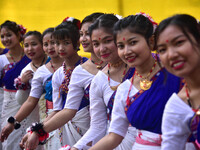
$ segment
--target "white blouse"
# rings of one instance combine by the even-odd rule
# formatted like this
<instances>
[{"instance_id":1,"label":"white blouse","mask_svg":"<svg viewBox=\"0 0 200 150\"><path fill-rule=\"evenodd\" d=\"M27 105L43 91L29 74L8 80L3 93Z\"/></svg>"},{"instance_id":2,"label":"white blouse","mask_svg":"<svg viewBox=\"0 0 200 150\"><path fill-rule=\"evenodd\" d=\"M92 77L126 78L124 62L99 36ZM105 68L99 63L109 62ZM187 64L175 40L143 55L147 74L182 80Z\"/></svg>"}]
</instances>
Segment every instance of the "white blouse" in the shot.
<instances>
[{"instance_id":1,"label":"white blouse","mask_svg":"<svg viewBox=\"0 0 200 150\"><path fill-rule=\"evenodd\" d=\"M86 70L80 65L78 65L73 71L71 77L70 83L68 87L69 87L69 92L68 90L67 98L65 106L65 108L71 109L75 109L78 110L80 106L82 98L83 98L84 94L84 90L88 87L92 80L94 76L94 75L90 73Z\"/></svg>"},{"instance_id":2,"label":"white blouse","mask_svg":"<svg viewBox=\"0 0 200 150\"><path fill-rule=\"evenodd\" d=\"M88 148L87 144L91 142L92 142L92 146L93 145L99 141L100 139L106 135L107 125L107 107L109 100L112 95L114 91L109 87L108 81L108 77L104 72L100 71L99 71L93 79L91 83L90 89L89 94L90 92L90 112L91 120L90 127L86 133L84 135L73 147L75 147L79 149ZM110 82L111 85L114 86L118 85L120 83L111 79Z\"/></svg>"},{"instance_id":3,"label":"white blouse","mask_svg":"<svg viewBox=\"0 0 200 150\"><path fill-rule=\"evenodd\" d=\"M19 104L22 105L27 99L30 93L30 89L24 90L18 89L20 90L17 90L15 97ZM31 64L30 62L21 72L19 77L21 78L23 73L24 73L29 70L31 70L33 73L33 77L35 73L36 72L32 69ZM30 86L32 82L32 77L29 81Z\"/></svg>"},{"instance_id":4,"label":"white blouse","mask_svg":"<svg viewBox=\"0 0 200 150\"><path fill-rule=\"evenodd\" d=\"M125 137L126 134L130 123L129 122L125 113L126 100L128 95L128 91L131 84L130 80L127 79L118 87L117 92L115 97L115 101L113 107L112 115L111 118L112 118L109 129L109 132L112 132L117 134L123 137ZM133 85L132 88L129 94L129 97L131 97L135 95L138 91Z\"/></svg>"},{"instance_id":5,"label":"white blouse","mask_svg":"<svg viewBox=\"0 0 200 150\"><path fill-rule=\"evenodd\" d=\"M194 114L194 113L190 107L175 93L170 97L165 107L163 116L162 125L162 150L184 150L186 149L191 150L195 147L186 148L187 139L191 133L190 129L189 128L189 123Z\"/></svg>"},{"instance_id":6,"label":"white blouse","mask_svg":"<svg viewBox=\"0 0 200 150\"><path fill-rule=\"evenodd\" d=\"M43 86L45 82L52 74L48 69L46 66L47 65L42 65L44 66L39 67L35 73L33 78L32 81L31 87L31 91L29 96L31 96L39 99L41 96L43 92L44 88L44 86Z\"/></svg>"},{"instance_id":7,"label":"white blouse","mask_svg":"<svg viewBox=\"0 0 200 150\"><path fill-rule=\"evenodd\" d=\"M61 67L57 69L55 73L53 74L52 81L53 95L52 93L53 106L53 110L57 111L62 110L62 105L63 105L62 101L62 97L61 94L59 98L59 89L64 79L65 75L63 71L63 66L61 66Z\"/></svg>"},{"instance_id":8,"label":"white blouse","mask_svg":"<svg viewBox=\"0 0 200 150\"><path fill-rule=\"evenodd\" d=\"M1 76L1 71L2 71L4 66L10 63L5 54L4 55L0 55L0 79L2 75Z\"/></svg>"}]
</instances>

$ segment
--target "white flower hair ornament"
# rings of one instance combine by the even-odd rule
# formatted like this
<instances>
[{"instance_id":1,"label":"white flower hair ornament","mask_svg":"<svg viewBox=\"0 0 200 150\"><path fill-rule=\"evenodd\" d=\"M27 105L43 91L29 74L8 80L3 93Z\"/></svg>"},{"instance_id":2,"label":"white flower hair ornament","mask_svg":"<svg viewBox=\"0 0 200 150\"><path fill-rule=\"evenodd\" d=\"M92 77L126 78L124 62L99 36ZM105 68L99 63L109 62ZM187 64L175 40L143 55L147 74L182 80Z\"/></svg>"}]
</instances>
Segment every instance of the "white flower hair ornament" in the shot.
<instances>
[{"instance_id":1,"label":"white flower hair ornament","mask_svg":"<svg viewBox=\"0 0 200 150\"><path fill-rule=\"evenodd\" d=\"M136 13L136 15L142 15L149 19L152 24L153 24L154 32L155 32L156 27L157 29L158 23L155 22L150 15L143 12L139 12L141 13Z\"/></svg>"},{"instance_id":2,"label":"white flower hair ornament","mask_svg":"<svg viewBox=\"0 0 200 150\"><path fill-rule=\"evenodd\" d=\"M120 20L121 19L123 19L123 17L117 14L114 15Z\"/></svg>"}]
</instances>

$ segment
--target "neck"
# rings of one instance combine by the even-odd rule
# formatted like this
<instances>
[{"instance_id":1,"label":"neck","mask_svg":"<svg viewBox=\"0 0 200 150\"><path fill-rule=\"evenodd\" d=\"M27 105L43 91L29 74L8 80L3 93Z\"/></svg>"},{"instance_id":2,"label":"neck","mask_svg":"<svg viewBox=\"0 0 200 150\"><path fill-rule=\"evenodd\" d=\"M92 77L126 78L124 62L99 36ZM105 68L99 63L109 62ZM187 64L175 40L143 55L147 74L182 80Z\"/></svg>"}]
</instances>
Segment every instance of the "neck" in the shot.
<instances>
[{"instance_id":1,"label":"neck","mask_svg":"<svg viewBox=\"0 0 200 150\"><path fill-rule=\"evenodd\" d=\"M62 64L64 60L58 56L56 57L52 57L51 60L53 64Z\"/></svg>"},{"instance_id":2,"label":"neck","mask_svg":"<svg viewBox=\"0 0 200 150\"><path fill-rule=\"evenodd\" d=\"M45 63L46 55L45 54L40 57L36 59L32 59L32 63L34 63L34 65L37 65L35 66L40 67L42 63Z\"/></svg>"},{"instance_id":3,"label":"neck","mask_svg":"<svg viewBox=\"0 0 200 150\"><path fill-rule=\"evenodd\" d=\"M97 63L102 61L93 53L91 53L91 57L90 57L92 61L96 62Z\"/></svg>"},{"instance_id":4,"label":"neck","mask_svg":"<svg viewBox=\"0 0 200 150\"><path fill-rule=\"evenodd\" d=\"M199 76L200 72L200 68L197 69L191 74L186 77L184 77L185 80L188 86L191 90L193 89L200 88L200 80Z\"/></svg>"},{"instance_id":5,"label":"neck","mask_svg":"<svg viewBox=\"0 0 200 150\"><path fill-rule=\"evenodd\" d=\"M9 51L10 54L15 57L16 55L16 57L22 55L22 54L24 51L22 47L19 45L21 44L18 45L11 49Z\"/></svg>"},{"instance_id":6,"label":"neck","mask_svg":"<svg viewBox=\"0 0 200 150\"><path fill-rule=\"evenodd\" d=\"M78 60L80 59L80 56L77 54L74 55L69 58L67 58L64 60L67 67L68 68L73 68Z\"/></svg>"},{"instance_id":7,"label":"neck","mask_svg":"<svg viewBox=\"0 0 200 150\"><path fill-rule=\"evenodd\" d=\"M137 66L135 67L137 71L139 74L144 75L148 74L155 62L155 59L151 56L152 57L148 57L150 58L142 64L143 65Z\"/></svg>"}]
</instances>

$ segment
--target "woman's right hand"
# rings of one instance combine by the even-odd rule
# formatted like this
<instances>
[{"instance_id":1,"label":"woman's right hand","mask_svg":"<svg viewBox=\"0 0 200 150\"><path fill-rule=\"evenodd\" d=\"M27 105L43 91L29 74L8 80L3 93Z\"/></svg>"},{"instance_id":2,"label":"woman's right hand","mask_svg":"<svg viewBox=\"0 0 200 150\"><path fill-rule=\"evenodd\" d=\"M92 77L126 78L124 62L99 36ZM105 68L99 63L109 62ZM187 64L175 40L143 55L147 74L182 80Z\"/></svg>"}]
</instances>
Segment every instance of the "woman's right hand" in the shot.
<instances>
[{"instance_id":1,"label":"woman's right hand","mask_svg":"<svg viewBox=\"0 0 200 150\"><path fill-rule=\"evenodd\" d=\"M33 78L33 72L30 70L28 70L24 72L21 77L21 81L24 83L28 83L31 78Z\"/></svg>"},{"instance_id":2,"label":"woman's right hand","mask_svg":"<svg viewBox=\"0 0 200 150\"><path fill-rule=\"evenodd\" d=\"M8 123L7 124L2 130L0 136L1 134L0 138L1 142L5 142L3 141L6 140L9 135L14 129L14 124Z\"/></svg>"}]
</instances>

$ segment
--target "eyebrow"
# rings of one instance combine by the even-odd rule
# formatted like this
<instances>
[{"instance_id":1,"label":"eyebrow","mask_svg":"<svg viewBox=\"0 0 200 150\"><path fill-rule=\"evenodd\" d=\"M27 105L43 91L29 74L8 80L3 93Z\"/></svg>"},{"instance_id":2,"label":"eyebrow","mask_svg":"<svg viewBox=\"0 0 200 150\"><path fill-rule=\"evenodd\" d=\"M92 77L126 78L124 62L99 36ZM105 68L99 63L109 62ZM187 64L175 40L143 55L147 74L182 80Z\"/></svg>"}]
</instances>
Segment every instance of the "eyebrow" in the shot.
<instances>
[{"instance_id":1,"label":"eyebrow","mask_svg":"<svg viewBox=\"0 0 200 150\"><path fill-rule=\"evenodd\" d=\"M127 42L129 42L134 39L136 39L136 37L132 37L128 39ZM120 41L118 42L116 43L123 43Z\"/></svg>"},{"instance_id":2,"label":"eyebrow","mask_svg":"<svg viewBox=\"0 0 200 150\"><path fill-rule=\"evenodd\" d=\"M132 37L127 40L129 42L134 39L136 39L136 37Z\"/></svg>"},{"instance_id":3,"label":"eyebrow","mask_svg":"<svg viewBox=\"0 0 200 150\"><path fill-rule=\"evenodd\" d=\"M104 40L108 38L113 38L113 36L109 35L111 36L106 36L103 38L101 39ZM92 42L95 42L99 40L97 40L92 40Z\"/></svg>"},{"instance_id":4,"label":"eyebrow","mask_svg":"<svg viewBox=\"0 0 200 150\"><path fill-rule=\"evenodd\" d=\"M172 43L178 39L179 38L185 36L182 34L176 37L171 40ZM167 44L159 44L161 45L157 45L157 47L161 47Z\"/></svg>"}]
</instances>

